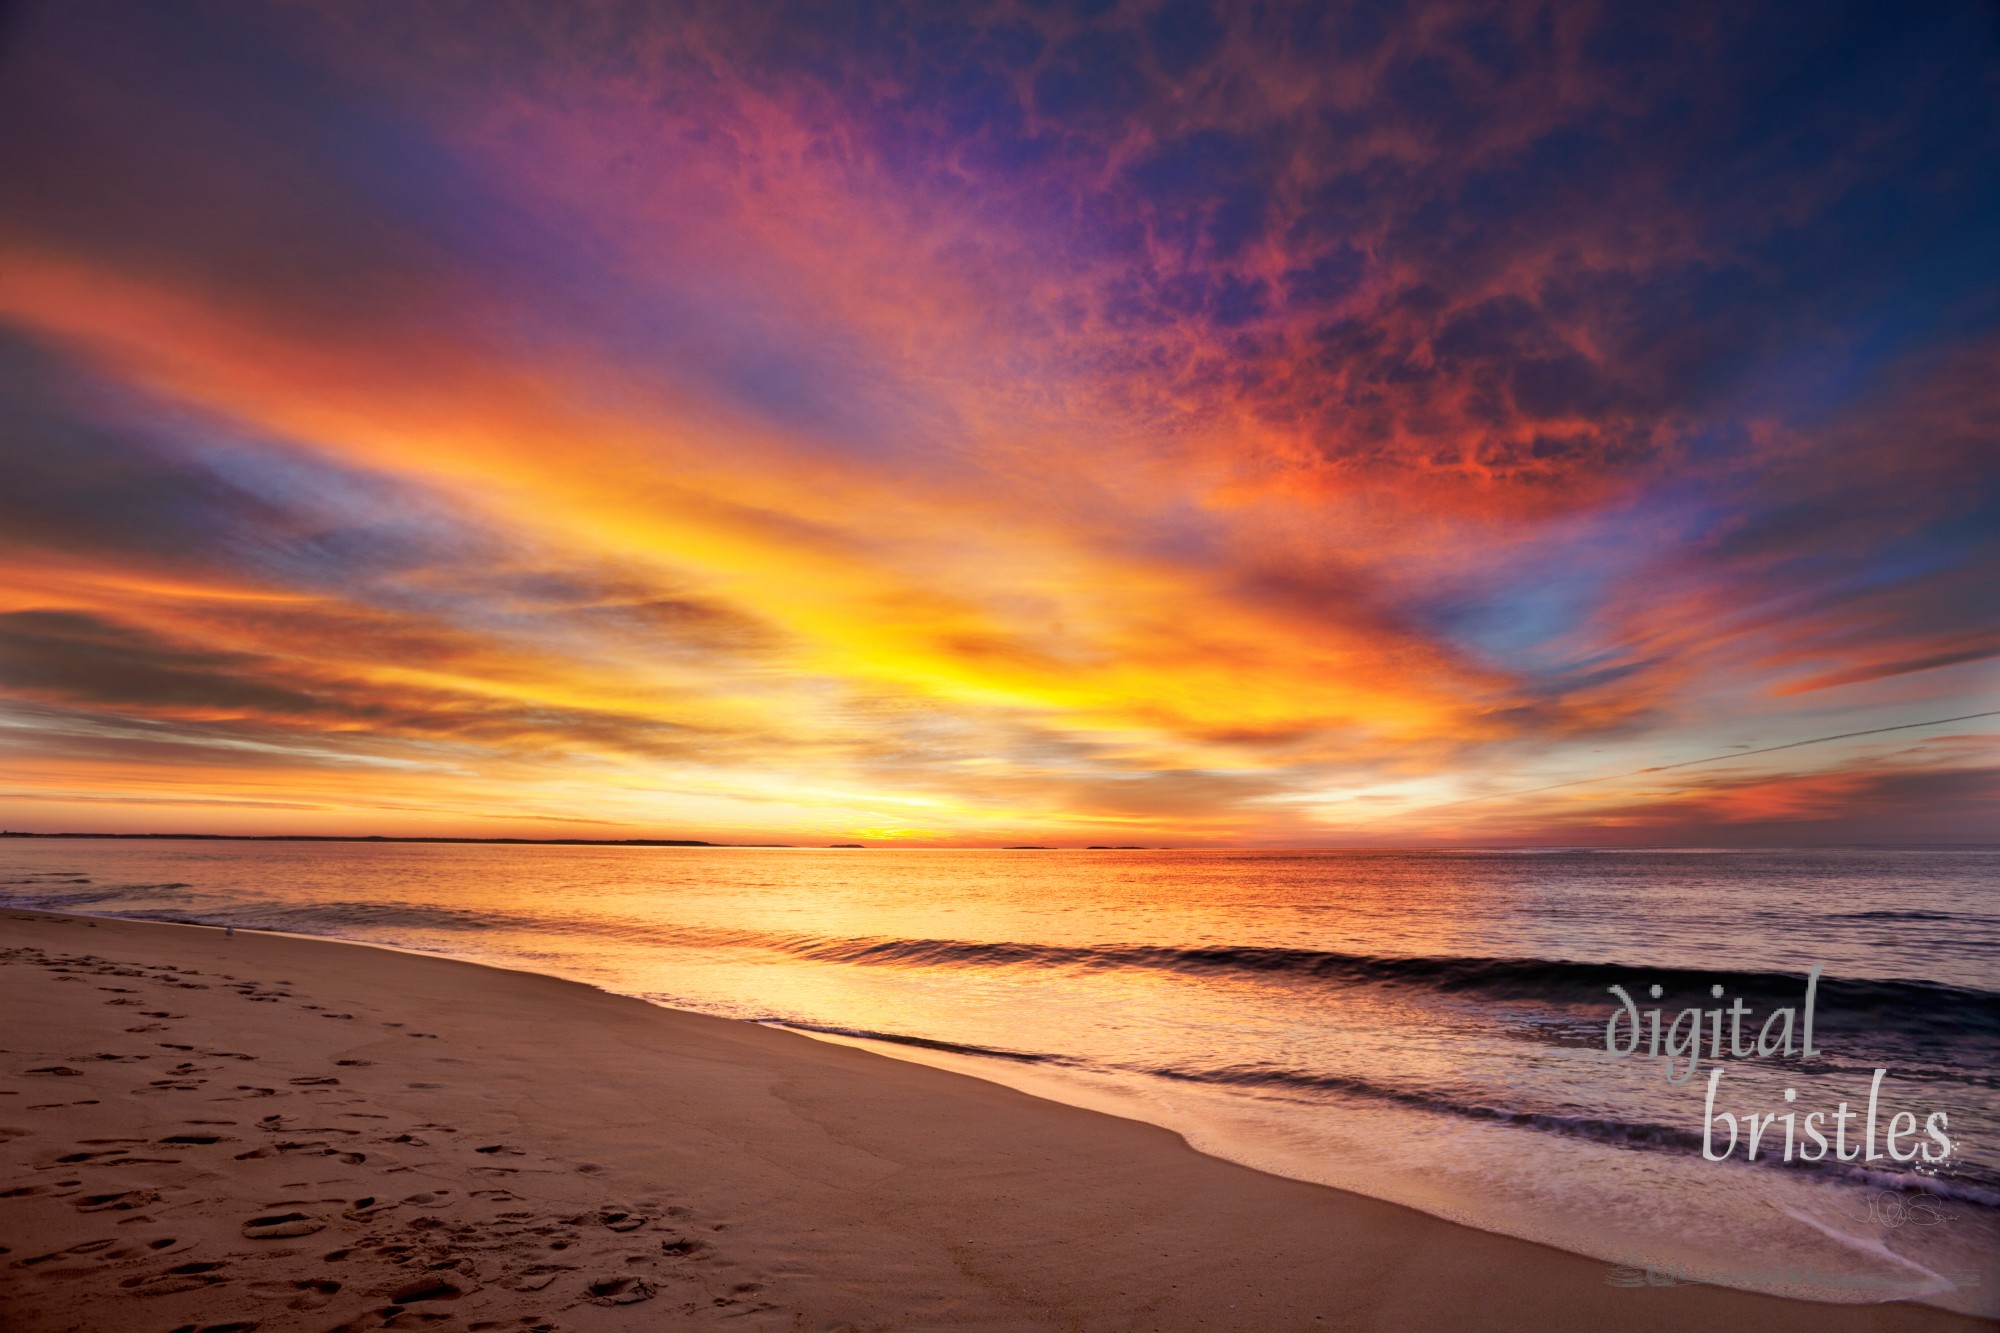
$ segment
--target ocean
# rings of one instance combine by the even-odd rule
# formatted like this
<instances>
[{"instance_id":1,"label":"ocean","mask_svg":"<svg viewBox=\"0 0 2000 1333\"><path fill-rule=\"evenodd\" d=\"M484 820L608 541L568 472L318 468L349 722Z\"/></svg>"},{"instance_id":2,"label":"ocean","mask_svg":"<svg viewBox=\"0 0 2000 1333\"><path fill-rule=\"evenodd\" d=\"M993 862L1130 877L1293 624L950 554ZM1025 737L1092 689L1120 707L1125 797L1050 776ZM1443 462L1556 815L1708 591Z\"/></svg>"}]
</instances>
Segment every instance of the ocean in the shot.
<instances>
[{"instance_id":1,"label":"ocean","mask_svg":"<svg viewBox=\"0 0 2000 1333\"><path fill-rule=\"evenodd\" d=\"M5 839L0 842L0 902L24 907L335 937L555 974L665 1005L786 1027L1171 1128L1201 1151L1596 1257L1617 1285L1702 1281L1837 1301L1914 1300L1992 1316L2000 1305L2000 849L1325 851L844 850Z\"/></svg>"}]
</instances>

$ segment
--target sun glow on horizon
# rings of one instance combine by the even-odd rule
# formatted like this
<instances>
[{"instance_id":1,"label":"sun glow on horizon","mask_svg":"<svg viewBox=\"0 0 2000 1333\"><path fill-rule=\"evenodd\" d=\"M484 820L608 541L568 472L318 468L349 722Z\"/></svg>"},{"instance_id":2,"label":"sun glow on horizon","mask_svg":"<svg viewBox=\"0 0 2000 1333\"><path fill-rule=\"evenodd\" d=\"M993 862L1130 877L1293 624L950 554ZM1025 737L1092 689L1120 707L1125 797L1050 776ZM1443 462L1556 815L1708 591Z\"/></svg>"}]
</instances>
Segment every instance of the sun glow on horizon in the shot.
<instances>
[{"instance_id":1,"label":"sun glow on horizon","mask_svg":"<svg viewBox=\"0 0 2000 1333\"><path fill-rule=\"evenodd\" d=\"M14 484L0 503L0 822L31 829L653 837L811 843L1969 840L1994 829L1992 737L1973 723L1665 773L1634 770L1991 706L2000 638L1980 599L2000 581L2000 486L1991 463L2000 344L1939 263L1972 256L1995 206L1913 174L1924 152L1983 160L1949 84L1776 54L1752 26L1661 13L1657 58L1599 52L1584 14L1545 32L1504 4L1487 16L1517 72L1489 67L1457 21L1397 22L1366 50L1233 17L1190 56L1125 5L1100 14L884 11L885 43L693 3L678 23L352 4L255 13L224 4L187 23L111 2L23 26L0 103L21 131L0 149L0 376ZM1816 132L1861 136L1848 185L1791 140L1799 116L1732 91L1757 139L1680 116L1676 71L1725 69L1751 89L1775 62L1815 71L1844 110ZM1924 199L1895 225L1840 199ZM1964 44L1941 15L1919 35L1938 61Z\"/></svg>"}]
</instances>

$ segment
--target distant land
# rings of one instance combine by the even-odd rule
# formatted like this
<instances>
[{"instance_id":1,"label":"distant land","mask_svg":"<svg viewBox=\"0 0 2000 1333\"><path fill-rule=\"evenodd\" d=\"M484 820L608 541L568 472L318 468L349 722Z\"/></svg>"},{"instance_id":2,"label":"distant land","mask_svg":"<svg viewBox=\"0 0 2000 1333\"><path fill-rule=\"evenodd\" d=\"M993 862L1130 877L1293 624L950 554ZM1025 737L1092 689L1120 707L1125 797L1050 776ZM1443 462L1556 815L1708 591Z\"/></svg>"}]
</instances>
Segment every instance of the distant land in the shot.
<instances>
[{"instance_id":1,"label":"distant land","mask_svg":"<svg viewBox=\"0 0 2000 1333\"><path fill-rule=\"evenodd\" d=\"M194 833L47 833L0 831L0 837L13 838L214 840L304 842L360 842L383 843L602 846L716 847L791 847L791 844L718 844L701 840L552 838L548 839L358 835L237 835Z\"/></svg>"},{"instance_id":2,"label":"distant land","mask_svg":"<svg viewBox=\"0 0 2000 1333\"><path fill-rule=\"evenodd\" d=\"M476 837L361 835L245 835L202 833L177 833L43 832L0 830L0 838L303 842L308 843L363 843L641 847L753 848L799 849L799 844L731 844L689 839L659 839L639 838L617 839ZM1150 845L1090 845L1083 850L1174 850ZM1064 850L1055 846L1025 844L1005 846L1000 850ZM865 849L866 843L827 844L825 849Z\"/></svg>"}]
</instances>

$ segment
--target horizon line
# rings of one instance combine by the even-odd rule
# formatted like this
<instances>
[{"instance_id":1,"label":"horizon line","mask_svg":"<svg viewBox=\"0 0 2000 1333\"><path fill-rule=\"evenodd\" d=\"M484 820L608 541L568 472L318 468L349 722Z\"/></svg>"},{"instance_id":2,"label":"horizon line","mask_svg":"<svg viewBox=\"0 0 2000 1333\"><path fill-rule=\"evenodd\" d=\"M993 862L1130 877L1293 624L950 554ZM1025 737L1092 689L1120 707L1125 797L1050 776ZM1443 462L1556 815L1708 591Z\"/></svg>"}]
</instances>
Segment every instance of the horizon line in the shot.
<instances>
[{"instance_id":1,"label":"horizon line","mask_svg":"<svg viewBox=\"0 0 2000 1333\"><path fill-rule=\"evenodd\" d=\"M1869 849L2000 849L2000 841L1862 841L1838 843L1751 843L1728 845L1709 843L1558 843L1510 842L1402 844L1346 844L1078 845L1008 844L1004 845L865 843L806 844L766 842L728 843L697 839L639 838L617 839L492 837L426 835L259 834L0 830L0 839L70 839L309 842L617 847L680 847L706 849L857 850L993 850L1032 851L1105 850L1162 851L1270 851L1537 850L1699 850L1742 851Z\"/></svg>"}]
</instances>

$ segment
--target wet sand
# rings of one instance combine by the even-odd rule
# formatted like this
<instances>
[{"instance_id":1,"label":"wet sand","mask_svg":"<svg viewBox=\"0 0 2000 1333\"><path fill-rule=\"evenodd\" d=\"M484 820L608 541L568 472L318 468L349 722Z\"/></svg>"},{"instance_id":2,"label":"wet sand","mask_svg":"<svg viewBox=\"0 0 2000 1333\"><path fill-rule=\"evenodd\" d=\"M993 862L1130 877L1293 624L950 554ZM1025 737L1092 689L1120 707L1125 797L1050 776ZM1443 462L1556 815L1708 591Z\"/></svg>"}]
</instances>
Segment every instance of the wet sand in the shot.
<instances>
[{"instance_id":1,"label":"wet sand","mask_svg":"<svg viewBox=\"0 0 2000 1333\"><path fill-rule=\"evenodd\" d=\"M1914 1306L1826 1306L1694 1285L1630 1288L1609 1265L1199 1155L1166 1130L1029 1097L982 1081L762 1027L664 1009L546 977L339 943L11 911L0 920L0 1326L18 1332L484 1329L1095 1330L1974 1330L1996 1325Z\"/></svg>"}]
</instances>

